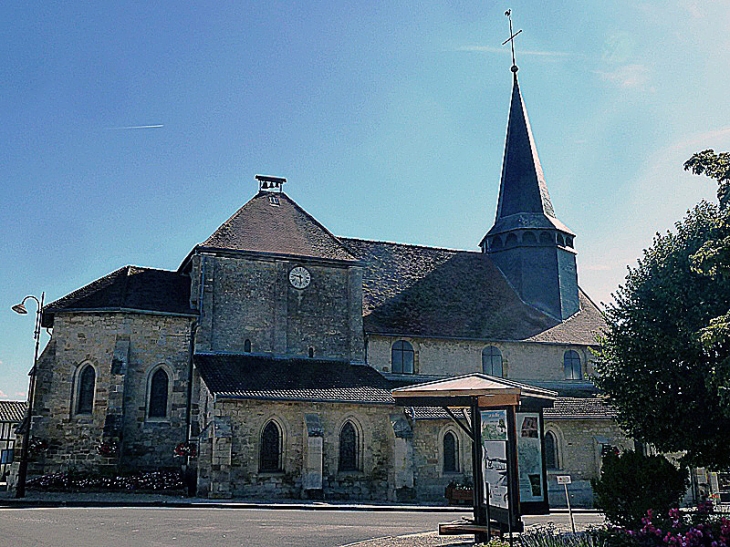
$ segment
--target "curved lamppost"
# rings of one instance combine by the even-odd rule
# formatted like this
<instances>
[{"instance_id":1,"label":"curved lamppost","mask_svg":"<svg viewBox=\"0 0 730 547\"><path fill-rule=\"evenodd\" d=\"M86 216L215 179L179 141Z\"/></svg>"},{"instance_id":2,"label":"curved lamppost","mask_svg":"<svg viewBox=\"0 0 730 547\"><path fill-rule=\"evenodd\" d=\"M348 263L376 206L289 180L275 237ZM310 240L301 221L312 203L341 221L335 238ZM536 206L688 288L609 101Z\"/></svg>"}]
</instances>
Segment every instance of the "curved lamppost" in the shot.
<instances>
[{"instance_id":1,"label":"curved lamppost","mask_svg":"<svg viewBox=\"0 0 730 547\"><path fill-rule=\"evenodd\" d=\"M45 293L43 292L40 299L32 295L28 295L18 304L14 305L11 309L15 312L22 315L28 314L25 304L28 299L35 301L37 307L34 334L35 348L33 366L29 373L28 407L27 407L25 421L27 428L23 435L23 440L21 448L21 455L16 486L15 498L20 498L25 497L29 449L31 430L32 415L34 400L36 370L39 352L41 328L42 312L44 303Z\"/></svg>"}]
</instances>

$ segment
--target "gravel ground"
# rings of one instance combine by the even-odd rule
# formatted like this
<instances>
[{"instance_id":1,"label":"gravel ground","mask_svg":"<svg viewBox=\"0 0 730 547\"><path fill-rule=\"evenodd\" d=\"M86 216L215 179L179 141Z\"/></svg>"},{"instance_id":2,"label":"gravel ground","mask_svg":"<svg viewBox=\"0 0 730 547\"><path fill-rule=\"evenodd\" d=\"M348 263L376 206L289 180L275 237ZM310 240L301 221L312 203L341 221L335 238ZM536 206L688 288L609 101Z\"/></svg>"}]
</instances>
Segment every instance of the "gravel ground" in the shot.
<instances>
[{"instance_id":1,"label":"gravel ground","mask_svg":"<svg viewBox=\"0 0 730 547\"><path fill-rule=\"evenodd\" d=\"M430 533L394 537L380 538L352 544L342 547L472 547L474 544L473 539L473 535L465 536L440 536L435 532Z\"/></svg>"}]
</instances>

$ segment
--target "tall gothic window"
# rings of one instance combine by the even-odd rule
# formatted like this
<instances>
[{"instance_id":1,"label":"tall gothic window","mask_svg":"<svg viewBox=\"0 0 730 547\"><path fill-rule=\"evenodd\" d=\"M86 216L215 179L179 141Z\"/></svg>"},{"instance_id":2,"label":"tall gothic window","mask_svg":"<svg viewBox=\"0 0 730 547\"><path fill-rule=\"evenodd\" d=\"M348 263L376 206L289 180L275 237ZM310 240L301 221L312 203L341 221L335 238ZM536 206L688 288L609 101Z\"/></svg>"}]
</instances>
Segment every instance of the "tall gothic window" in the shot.
<instances>
[{"instance_id":1,"label":"tall gothic window","mask_svg":"<svg viewBox=\"0 0 730 547\"><path fill-rule=\"evenodd\" d=\"M391 355L392 372L397 373L403 373L410 374L414 373L414 352L413 347L408 341L400 340L393 343Z\"/></svg>"},{"instance_id":2,"label":"tall gothic window","mask_svg":"<svg viewBox=\"0 0 730 547\"><path fill-rule=\"evenodd\" d=\"M148 415L149 418L163 418L167 417L168 403L168 393L169 379L165 370L159 367L153 374L150 381Z\"/></svg>"},{"instance_id":3,"label":"tall gothic window","mask_svg":"<svg viewBox=\"0 0 730 547\"><path fill-rule=\"evenodd\" d=\"M564 353L564 371L566 380L582 380L582 372L580 356L575 350L569 350Z\"/></svg>"},{"instance_id":4,"label":"tall gothic window","mask_svg":"<svg viewBox=\"0 0 730 547\"><path fill-rule=\"evenodd\" d=\"M482 370L484 374L499 377L503 377L503 360L501 351L496 346L488 346L482 350Z\"/></svg>"},{"instance_id":5,"label":"tall gothic window","mask_svg":"<svg viewBox=\"0 0 730 547\"><path fill-rule=\"evenodd\" d=\"M86 365L79 376L78 385L78 395L76 409L76 414L91 414L93 410L94 397L95 393L95 369L90 365Z\"/></svg>"},{"instance_id":6,"label":"tall gothic window","mask_svg":"<svg viewBox=\"0 0 730 547\"><path fill-rule=\"evenodd\" d=\"M282 442L280 429L274 421L269 421L264 428L261 436L259 466L259 472L277 472L281 470L281 450Z\"/></svg>"},{"instance_id":7,"label":"tall gothic window","mask_svg":"<svg viewBox=\"0 0 730 547\"><path fill-rule=\"evenodd\" d=\"M558 469L557 444L555 434L548 430L545 434L545 453L546 469Z\"/></svg>"},{"instance_id":8,"label":"tall gothic window","mask_svg":"<svg viewBox=\"0 0 730 547\"><path fill-rule=\"evenodd\" d=\"M443 473L454 473L459 472L459 459L458 440L453 432L449 431L443 436Z\"/></svg>"},{"instance_id":9,"label":"tall gothic window","mask_svg":"<svg viewBox=\"0 0 730 547\"><path fill-rule=\"evenodd\" d=\"M358 459L358 444L357 431L352 423L349 421L345 423L340 432L339 453L339 471L355 471L359 470Z\"/></svg>"}]
</instances>

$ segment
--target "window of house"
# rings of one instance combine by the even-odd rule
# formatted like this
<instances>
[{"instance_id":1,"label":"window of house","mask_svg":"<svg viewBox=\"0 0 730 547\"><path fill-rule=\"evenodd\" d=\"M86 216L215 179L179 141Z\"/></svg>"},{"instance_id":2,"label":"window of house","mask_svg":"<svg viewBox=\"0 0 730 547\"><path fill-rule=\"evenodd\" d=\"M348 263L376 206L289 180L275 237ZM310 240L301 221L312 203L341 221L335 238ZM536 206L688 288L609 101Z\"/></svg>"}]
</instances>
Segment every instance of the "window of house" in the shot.
<instances>
[{"instance_id":1,"label":"window of house","mask_svg":"<svg viewBox=\"0 0 730 547\"><path fill-rule=\"evenodd\" d=\"M168 375L164 369L158 368L152 375L150 382L149 395L148 418L166 418L168 411L168 394L169 380Z\"/></svg>"},{"instance_id":2,"label":"window of house","mask_svg":"<svg viewBox=\"0 0 730 547\"><path fill-rule=\"evenodd\" d=\"M246 339L244 342L244 352L246 353L250 353L252 350L252 346L251 341L250 339Z\"/></svg>"},{"instance_id":3,"label":"window of house","mask_svg":"<svg viewBox=\"0 0 730 547\"><path fill-rule=\"evenodd\" d=\"M76 414L91 414L93 410L94 397L95 393L95 369L90 365L86 365L79 376L78 395L76 409Z\"/></svg>"},{"instance_id":4,"label":"window of house","mask_svg":"<svg viewBox=\"0 0 730 547\"><path fill-rule=\"evenodd\" d=\"M414 353L413 346L408 342L403 340L399 340L392 345L392 357L391 361L392 367L392 372L397 373L405 373L410 374L414 373Z\"/></svg>"},{"instance_id":5,"label":"window of house","mask_svg":"<svg viewBox=\"0 0 730 547\"><path fill-rule=\"evenodd\" d=\"M503 360L501 351L496 346L488 346L482 350L482 370L484 374L499 377L503 377Z\"/></svg>"},{"instance_id":6,"label":"window of house","mask_svg":"<svg viewBox=\"0 0 730 547\"><path fill-rule=\"evenodd\" d=\"M359 470L358 459L358 437L356 427L349 421L345 423L340 432L339 447L339 471L355 471Z\"/></svg>"},{"instance_id":7,"label":"window of house","mask_svg":"<svg viewBox=\"0 0 730 547\"><path fill-rule=\"evenodd\" d=\"M557 445L557 441L554 433L550 431L545 432L545 454L546 468L551 470L558 469Z\"/></svg>"},{"instance_id":8,"label":"window of house","mask_svg":"<svg viewBox=\"0 0 730 547\"><path fill-rule=\"evenodd\" d=\"M281 470L281 451L282 443L280 427L273 421L269 421L262 431L260 447L259 472L277 472Z\"/></svg>"},{"instance_id":9,"label":"window of house","mask_svg":"<svg viewBox=\"0 0 730 547\"><path fill-rule=\"evenodd\" d=\"M564 353L564 371L566 380L578 380L582 379L582 370L580 356L575 350L569 350Z\"/></svg>"},{"instance_id":10,"label":"window of house","mask_svg":"<svg viewBox=\"0 0 730 547\"><path fill-rule=\"evenodd\" d=\"M459 458L458 441L455 434L450 431L443 436L443 473L455 473L459 472Z\"/></svg>"}]
</instances>

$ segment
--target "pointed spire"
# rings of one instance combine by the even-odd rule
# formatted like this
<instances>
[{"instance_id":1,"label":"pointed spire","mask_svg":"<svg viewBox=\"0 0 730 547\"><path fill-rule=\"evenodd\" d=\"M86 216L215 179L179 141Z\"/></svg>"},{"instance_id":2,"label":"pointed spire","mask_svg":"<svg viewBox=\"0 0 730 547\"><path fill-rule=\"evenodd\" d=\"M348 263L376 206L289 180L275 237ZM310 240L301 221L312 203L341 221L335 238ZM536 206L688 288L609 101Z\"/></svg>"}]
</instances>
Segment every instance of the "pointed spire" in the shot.
<instances>
[{"instance_id":1,"label":"pointed spire","mask_svg":"<svg viewBox=\"0 0 730 547\"><path fill-rule=\"evenodd\" d=\"M499 197L496 219L496 223L508 216L522 213L546 215L555 219L555 213L549 195L530 126L524 102L522 98L516 73L514 73L512 94Z\"/></svg>"}]
</instances>

